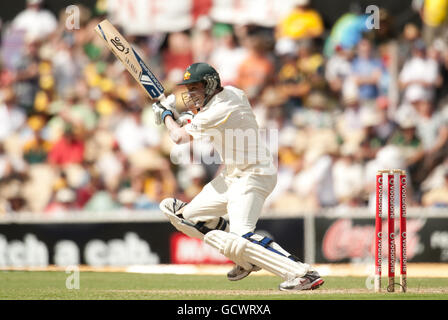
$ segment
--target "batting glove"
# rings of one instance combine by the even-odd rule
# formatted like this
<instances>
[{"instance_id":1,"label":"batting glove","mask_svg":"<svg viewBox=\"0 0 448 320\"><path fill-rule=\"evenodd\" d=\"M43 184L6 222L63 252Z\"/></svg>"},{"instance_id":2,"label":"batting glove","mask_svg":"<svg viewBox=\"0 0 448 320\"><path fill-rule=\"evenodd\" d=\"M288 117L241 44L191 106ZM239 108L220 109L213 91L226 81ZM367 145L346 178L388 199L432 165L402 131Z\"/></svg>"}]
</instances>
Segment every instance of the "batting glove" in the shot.
<instances>
[{"instance_id":1,"label":"batting glove","mask_svg":"<svg viewBox=\"0 0 448 320\"><path fill-rule=\"evenodd\" d=\"M190 111L186 111L181 113L180 114L176 121L178 125L182 127L183 126L189 123L190 123L194 116L194 113Z\"/></svg>"},{"instance_id":2,"label":"batting glove","mask_svg":"<svg viewBox=\"0 0 448 320\"><path fill-rule=\"evenodd\" d=\"M162 101L159 101L153 104L152 106L155 116L155 122L157 125L164 124L164 119L165 121L166 116L170 116L175 120L179 118L179 114L176 109L175 105L175 101L176 99L174 94L172 94Z\"/></svg>"}]
</instances>

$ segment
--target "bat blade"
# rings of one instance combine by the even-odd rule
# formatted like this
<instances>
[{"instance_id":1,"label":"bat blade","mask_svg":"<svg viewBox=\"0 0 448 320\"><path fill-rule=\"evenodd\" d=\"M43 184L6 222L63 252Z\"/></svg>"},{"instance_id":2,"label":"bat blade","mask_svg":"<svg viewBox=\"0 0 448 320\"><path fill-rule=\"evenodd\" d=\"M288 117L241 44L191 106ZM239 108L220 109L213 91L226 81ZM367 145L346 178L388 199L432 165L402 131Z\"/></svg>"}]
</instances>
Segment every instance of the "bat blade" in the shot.
<instances>
[{"instance_id":1,"label":"bat blade","mask_svg":"<svg viewBox=\"0 0 448 320\"><path fill-rule=\"evenodd\" d=\"M165 98L164 93L164 88L160 82L141 58L122 35L118 31L107 19L99 23L95 28L95 30L98 34L106 43L109 48L113 53L124 65L128 71L152 99L161 100Z\"/></svg>"}]
</instances>

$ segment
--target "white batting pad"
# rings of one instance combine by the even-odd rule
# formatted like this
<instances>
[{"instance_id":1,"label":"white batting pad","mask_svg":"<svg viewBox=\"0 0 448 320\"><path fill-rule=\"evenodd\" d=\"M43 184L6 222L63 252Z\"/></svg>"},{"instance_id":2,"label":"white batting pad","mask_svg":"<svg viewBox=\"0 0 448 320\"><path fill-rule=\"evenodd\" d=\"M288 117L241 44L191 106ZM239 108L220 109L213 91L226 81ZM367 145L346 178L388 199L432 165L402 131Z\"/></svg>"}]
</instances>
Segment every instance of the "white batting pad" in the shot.
<instances>
[{"instance_id":1,"label":"white batting pad","mask_svg":"<svg viewBox=\"0 0 448 320\"><path fill-rule=\"evenodd\" d=\"M173 214L171 210L170 211L171 205L171 199L169 198L162 201L159 206L162 211L166 215L173 226L179 231L185 234L190 237L197 238L203 241L204 234L197 230L194 226L194 224Z\"/></svg>"},{"instance_id":2,"label":"white batting pad","mask_svg":"<svg viewBox=\"0 0 448 320\"><path fill-rule=\"evenodd\" d=\"M204 237L204 242L219 250L219 252L239 265L246 269L250 269L252 264L264 269L280 277L285 280L290 280L295 278L304 276L309 270L309 265L294 261L280 254L273 252L258 244L253 243L246 239L238 235L218 230L214 230L207 233Z\"/></svg>"}]
</instances>

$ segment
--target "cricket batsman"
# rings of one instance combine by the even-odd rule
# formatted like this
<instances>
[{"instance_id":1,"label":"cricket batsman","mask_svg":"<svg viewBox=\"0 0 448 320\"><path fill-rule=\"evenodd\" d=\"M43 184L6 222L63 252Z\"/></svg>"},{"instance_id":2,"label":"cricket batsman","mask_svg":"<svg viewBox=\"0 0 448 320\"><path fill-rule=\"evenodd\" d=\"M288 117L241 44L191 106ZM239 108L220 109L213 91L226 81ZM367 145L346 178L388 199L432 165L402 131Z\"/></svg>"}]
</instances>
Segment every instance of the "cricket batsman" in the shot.
<instances>
[{"instance_id":1,"label":"cricket batsman","mask_svg":"<svg viewBox=\"0 0 448 320\"><path fill-rule=\"evenodd\" d=\"M255 230L266 198L273 190L277 181L277 171L270 152L259 136L258 125L251 107L243 91L231 86L222 87L219 75L215 69L206 63L194 63L186 69L181 85L185 88L181 98L189 111L180 114L176 111L174 94L170 96L164 101L152 104L157 124L165 125L173 142L177 144L187 143L195 139L209 139L220 156L224 166L223 170L189 203L172 198L164 199L160 204L160 208L167 216L176 229L191 237L198 238L217 249L236 264L228 273L227 278L231 281L237 281L262 268L282 278L279 289L284 291L317 289L325 282L310 265L302 263L271 239L257 234ZM228 213L228 222L222 217Z\"/></svg>"}]
</instances>

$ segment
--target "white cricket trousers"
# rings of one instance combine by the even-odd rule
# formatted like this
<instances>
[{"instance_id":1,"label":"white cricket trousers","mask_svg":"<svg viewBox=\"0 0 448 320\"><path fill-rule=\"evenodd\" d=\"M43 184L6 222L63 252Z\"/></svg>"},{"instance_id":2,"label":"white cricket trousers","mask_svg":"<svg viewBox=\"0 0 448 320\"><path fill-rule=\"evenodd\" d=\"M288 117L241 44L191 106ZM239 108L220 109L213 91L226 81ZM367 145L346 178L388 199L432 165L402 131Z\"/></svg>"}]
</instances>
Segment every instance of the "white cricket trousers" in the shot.
<instances>
[{"instance_id":1,"label":"white cricket trousers","mask_svg":"<svg viewBox=\"0 0 448 320\"><path fill-rule=\"evenodd\" d=\"M221 173L210 182L204 186L203 190L184 208L183 217L193 223L218 221L219 217L223 216L228 213L230 229L229 231L238 235L243 235L249 232L254 232L258 220L261 214L266 197L271 193L275 186L277 181L277 174L271 175L262 175L250 173L244 173L239 177L229 177ZM207 227L213 224L206 223Z\"/></svg>"}]
</instances>

